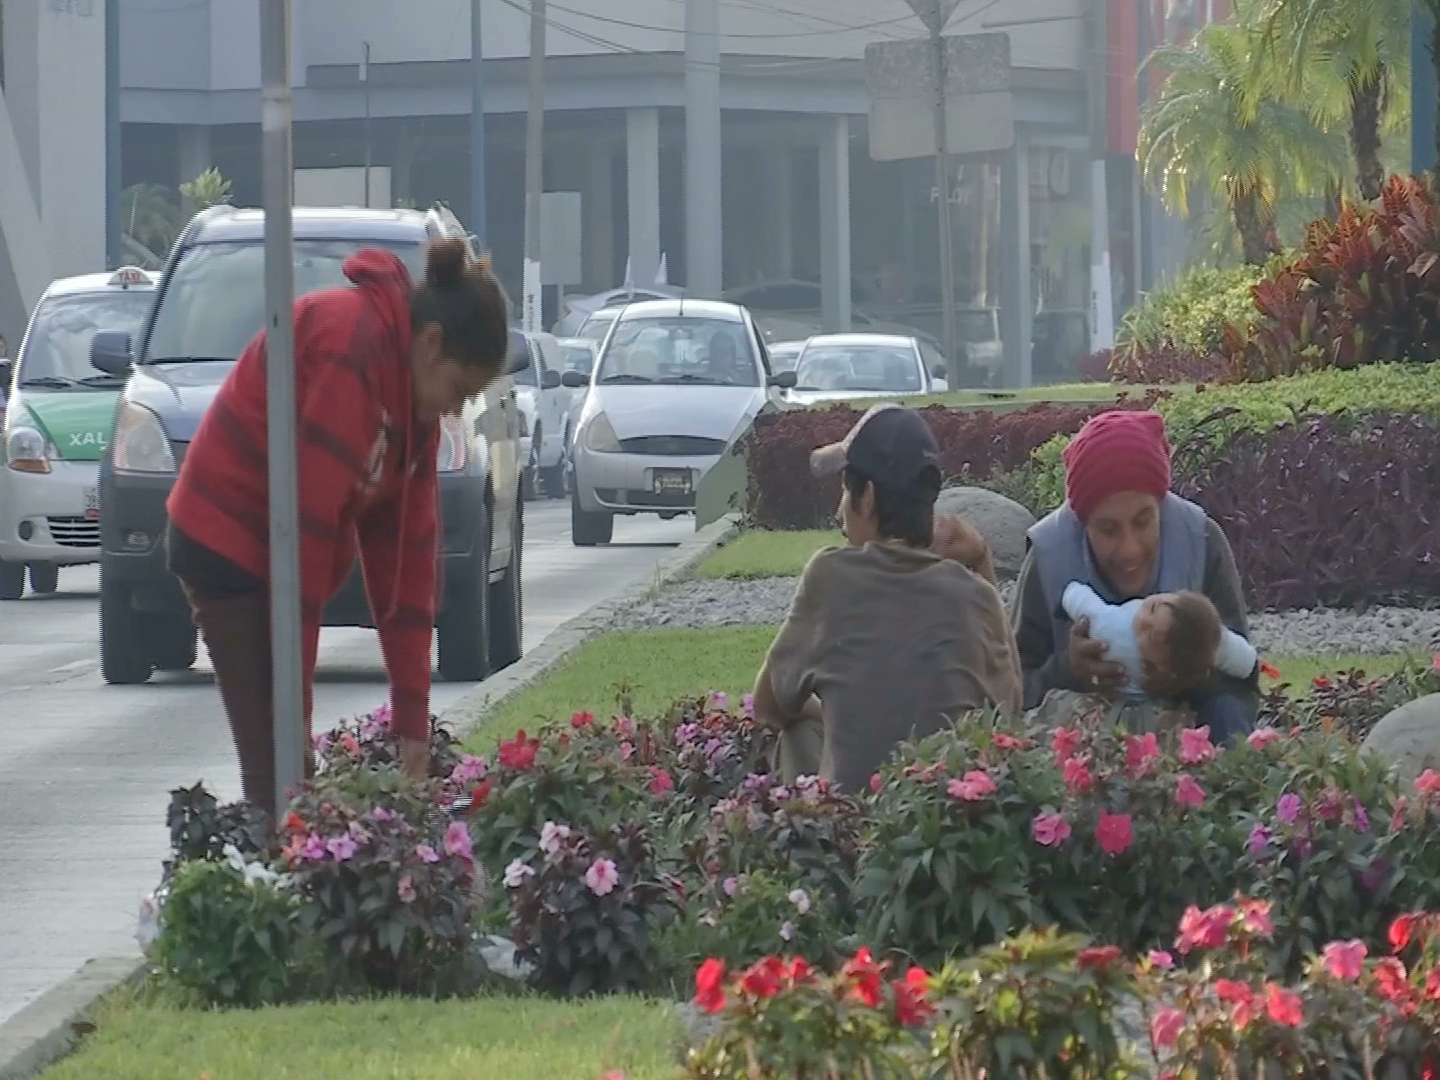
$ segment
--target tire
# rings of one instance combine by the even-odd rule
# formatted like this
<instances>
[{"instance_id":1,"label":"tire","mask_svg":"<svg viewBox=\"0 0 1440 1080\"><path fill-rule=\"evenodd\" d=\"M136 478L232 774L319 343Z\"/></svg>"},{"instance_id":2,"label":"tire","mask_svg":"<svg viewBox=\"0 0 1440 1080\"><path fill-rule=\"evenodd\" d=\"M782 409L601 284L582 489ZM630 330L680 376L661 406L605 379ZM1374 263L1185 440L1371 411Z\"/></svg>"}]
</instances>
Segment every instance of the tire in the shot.
<instances>
[{"instance_id":1,"label":"tire","mask_svg":"<svg viewBox=\"0 0 1440 1080\"><path fill-rule=\"evenodd\" d=\"M149 681L153 667L147 644L142 616L132 608L129 588L106 584L102 565L100 596L100 651L102 676L109 685L139 685Z\"/></svg>"},{"instance_id":2,"label":"tire","mask_svg":"<svg viewBox=\"0 0 1440 1080\"><path fill-rule=\"evenodd\" d=\"M578 490L572 490L571 500L572 518L572 540L574 545L580 547L590 547L609 544L613 537L614 515L605 511L587 512L581 508Z\"/></svg>"},{"instance_id":3,"label":"tire","mask_svg":"<svg viewBox=\"0 0 1440 1080\"><path fill-rule=\"evenodd\" d=\"M538 497L538 489L540 469L538 463L538 450L541 432L538 427L532 437L530 454L528 462L522 473L521 486L521 495L522 501L535 501Z\"/></svg>"},{"instance_id":4,"label":"tire","mask_svg":"<svg viewBox=\"0 0 1440 1080\"><path fill-rule=\"evenodd\" d=\"M523 588L522 565L523 543L523 510L518 507L513 531L509 565L502 579L490 586L489 610L490 624L490 656L492 671L500 671L518 661L523 653Z\"/></svg>"},{"instance_id":5,"label":"tire","mask_svg":"<svg viewBox=\"0 0 1440 1080\"><path fill-rule=\"evenodd\" d=\"M491 671L489 645L489 565L490 533L488 523L480 530L481 539L472 558L470 569L461 587L447 593L445 606L437 622L438 654L438 670L442 680L452 682L480 682L487 678Z\"/></svg>"},{"instance_id":6,"label":"tire","mask_svg":"<svg viewBox=\"0 0 1440 1080\"><path fill-rule=\"evenodd\" d=\"M561 441L562 450L555 464L541 471L541 483L546 497L555 500L564 499L568 494L568 430Z\"/></svg>"},{"instance_id":7,"label":"tire","mask_svg":"<svg viewBox=\"0 0 1440 1080\"><path fill-rule=\"evenodd\" d=\"M24 592L26 577L26 566L22 563L0 562L0 600L7 601L21 600Z\"/></svg>"},{"instance_id":8,"label":"tire","mask_svg":"<svg viewBox=\"0 0 1440 1080\"><path fill-rule=\"evenodd\" d=\"M33 563L28 565L30 589L36 594L48 595L55 593L58 588L58 575L59 565L52 563Z\"/></svg>"},{"instance_id":9,"label":"tire","mask_svg":"<svg viewBox=\"0 0 1440 1080\"><path fill-rule=\"evenodd\" d=\"M148 633L155 670L174 672L189 670L195 665L198 655L198 635L196 629L189 619L173 619L154 617L145 621L151 623Z\"/></svg>"}]
</instances>

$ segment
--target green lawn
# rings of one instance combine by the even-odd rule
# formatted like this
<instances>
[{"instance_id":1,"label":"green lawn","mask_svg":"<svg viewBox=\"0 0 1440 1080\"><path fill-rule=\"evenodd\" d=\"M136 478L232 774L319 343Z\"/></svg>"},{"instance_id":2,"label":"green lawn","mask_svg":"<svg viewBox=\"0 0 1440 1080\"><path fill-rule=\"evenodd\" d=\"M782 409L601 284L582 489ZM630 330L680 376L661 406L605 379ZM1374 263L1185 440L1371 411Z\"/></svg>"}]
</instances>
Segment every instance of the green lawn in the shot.
<instances>
[{"instance_id":1,"label":"green lawn","mask_svg":"<svg viewBox=\"0 0 1440 1080\"><path fill-rule=\"evenodd\" d=\"M1392 675L1415 657L1410 654L1395 653L1375 655L1351 654L1310 657L1293 657L1267 660L1281 672L1280 680L1264 679L1265 686L1273 685L1277 682L1289 683L1296 693L1308 689L1313 679L1321 675L1331 675L1358 669L1370 676Z\"/></svg>"},{"instance_id":2,"label":"green lawn","mask_svg":"<svg viewBox=\"0 0 1440 1080\"><path fill-rule=\"evenodd\" d=\"M1137 385L1096 382L1043 385L1021 389L1001 390L960 389L950 393L884 399L920 407L937 404L952 407L971 406L1004 410L1046 402L1085 403L1111 403L1122 393L1136 398L1143 397L1148 389L1159 389L1182 393L1192 389L1191 384L1148 387ZM857 408L868 407L872 402L866 398L840 403ZM816 408L832 407L835 403L826 402L811 407Z\"/></svg>"},{"instance_id":3,"label":"green lawn","mask_svg":"<svg viewBox=\"0 0 1440 1080\"><path fill-rule=\"evenodd\" d=\"M628 1080L670 1080L676 1075L679 1028L664 1005L636 999L606 998L582 1003L499 997L466 1001L393 1000L230 1011L191 1010L120 1000L103 1007L97 1018L98 1030L86 1039L79 1052L44 1071L38 1080L396 1080L599 1080L616 1070Z\"/></svg>"},{"instance_id":4,"label":"green lawn","mask_svg":"<svg viewBox=\"0 0 1440 1080\"><path fill-rule=\"evenodd\" d=\"M776 531L751 529L707 558L696 570L698 577L752 580L770 577L798 576L813 553L824 546L844 544L843 534L837 530Z\"/></svg>"}]
</instances>

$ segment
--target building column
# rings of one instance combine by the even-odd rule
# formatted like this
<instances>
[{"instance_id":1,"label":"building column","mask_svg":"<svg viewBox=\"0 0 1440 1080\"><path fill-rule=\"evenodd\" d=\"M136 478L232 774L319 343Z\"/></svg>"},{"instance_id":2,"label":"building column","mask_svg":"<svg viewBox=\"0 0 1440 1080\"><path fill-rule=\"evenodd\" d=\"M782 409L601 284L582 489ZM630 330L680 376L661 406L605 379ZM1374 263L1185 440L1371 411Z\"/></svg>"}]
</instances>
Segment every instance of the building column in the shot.
<instances>
[{"instance_id":1,"label":"building column","mask_svg":"<svg viewBox=\"0 0 1440 1080\"><path fill-rule=\"evenodd\" d=\"M188 125L177 128L179 183L188 183L212 166L211 134L209 127L198 125Z\"/></svg>"},{"instance_id":2,"label":"building column","mask_svg":"<svg viewBox=\"0 0 1440 1080\"><path fill-rule=\"evenodd\" d=\"M766 229L770 251L766 261L769 273L776 279L783 280L793 277L793 180L794 152L792 147L785 145L765 152L768 221Z\"/></svg>"},{"instance_id":3,"label":"building column","mask_svg":"<svg viewBox=\"0 0 1440 1080\"><path fill-rule=\"evenodd\" d=\"M597 292L614 286L613 252L614 222L613 162L612 149L609 141L601 139L592 143L589 148L589 174L587 188L583 199L585 276Z\"/></svg>"},{"instance_id":4,"label":"building column","mask_svg":"<svg viewBox=\"0 0 1440 1080\"><path fill-rule=\"evenodd\" d=\"M851 306L852 268L851 245L849 116L840 115L824 120L819 147L819 171L822 325L826 332L846 332L851 329L852 317Z\"/></svg>"},{"instance_id":5,"label":"building column","mask_svg":"<svg viewBox=\"0 0 1440 1080\"><path fill-rule=\"evenodd\" d=\"M1022 127L1017 126L1014 146L1005 153L1001 171L1001 307L1004 385L1013 389L1032 385L1032 350L1033 312L1030 230L1030 147L1028 135Z\"/></svg>"},{"instance_id":6,"label":"building column","mask_svg":"<svg viewBox=\"0 0 1440 1080\"><path fill-rule=\"evenodd\" d=\"M394 206L411 206L414 202L412 179L415 151L414 137L407 127L402 127L395 141L393 163L391 169L391 201Z\"/></svg>"},{"instance_id":7,"label":"building column","mask_svg":"<svg viewBox=\"0 0 1440 1080\"><path fill-rule=\"evenodd\" d=\"M627 177L629 220L629 257L633 281L637 283L653 281L658 270L660 257L660 188L659 111L655 107L627 110Z\"/></svg>"},{"instance_id":8,"label":"building column","mask_svg":"<svg viewBox=\"0 0 1440 1080\"><path fill-rule=\"evenodd\" d=\"M686 288L693 296L717 298L723 289L722 204L722 136L720 86L719 0L685 0L685 146Z\"/></svg>"}]
</instances>

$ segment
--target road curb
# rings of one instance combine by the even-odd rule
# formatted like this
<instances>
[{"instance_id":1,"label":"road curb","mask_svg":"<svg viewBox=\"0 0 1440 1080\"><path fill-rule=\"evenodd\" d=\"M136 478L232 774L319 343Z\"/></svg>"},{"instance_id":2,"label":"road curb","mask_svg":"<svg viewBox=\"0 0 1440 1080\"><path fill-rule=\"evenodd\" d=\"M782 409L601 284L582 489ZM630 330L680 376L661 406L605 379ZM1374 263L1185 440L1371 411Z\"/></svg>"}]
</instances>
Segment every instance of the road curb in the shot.
<instances>
[{"instance_id":1,"label":"road curb","mask_svg":"<svg viewBox=\"0 0 1440 1080\"><path fill-rule=\"evenodd\" d=\"M127 984L139 982L149 966L136 954L90 960L63 982L45 993L0 1025L0 1080L29 1080L55 1061L72 1051L84 1033L88 1017L100 999Z\"/></svg>"},{"instance_id":2,"label":"road curb","mask_svg":"<svg viewBox=\"0 0 1440 1080\"><path fill-rule=\"evenodd\" d=\"M501 704L542 680L575 651L611 626L616 613L643 600L658 588L689 574L712 553L732 540L739 530L738 515L730 514L701 529L658 564L653 577L593 606L555 629L542 642L513 665L488 679L440 715L439 720L457 736L463 738L472 732Z\"/></svg>"}]
</instances>

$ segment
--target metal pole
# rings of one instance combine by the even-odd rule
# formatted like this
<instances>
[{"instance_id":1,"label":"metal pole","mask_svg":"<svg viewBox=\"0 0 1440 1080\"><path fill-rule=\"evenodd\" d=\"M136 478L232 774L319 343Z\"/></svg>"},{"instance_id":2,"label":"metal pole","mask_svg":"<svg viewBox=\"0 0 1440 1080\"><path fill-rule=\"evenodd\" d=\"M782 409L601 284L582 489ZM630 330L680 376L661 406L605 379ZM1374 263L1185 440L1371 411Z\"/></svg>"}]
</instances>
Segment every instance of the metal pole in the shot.
<instances>
[{"instance_id":1,"label":"metal pole","mask_svg":"<svg viewBox=\"0 0 1440 1080\"><path fill-rule=\"evenodd\" d=\"M481 0L470 0L471 22L471 116L470 128L471 148L471 228L483 246L487 245L485 154L485 131L484 110Z\"/></svg>"},{"instance_id":2,"label":"metal pole","mask_svg":"<svg viewBox=\"0 0 1440 1080\"><path fill-rule=\"evenodd\" d=\"M688 295L718 299L723 287L722 117L720 91L720 39L719 0L685 0L685 155L686 287Z\"/></svg>"},{"instance_id":3,"label":"metal pole","mask_svg":"<svg viewBox=\"0 0 1440 1080\"><path fill-rule=\"evenodd\" d=\"M1108 24L1106 0L1093 0L1088 14L1090 67L1087 92L1089 100L1091 154L1091 307L1090 350L1097 353L1114 346L1114 307L1108 212L1108 52Z\"/></svg>"},{"instance_id":4,"label":"metal pole","mask_svg":"<svg viewBox=\"0 0 1440 1080\"><path fill-rule=\"evenodd\" d=\"M934 30L932 37L934 52L936 96L935 113L935 169L938 211L940 282L942 313L942 343L947 361L949 374L948 385L958 388L962 383L961 361L957 353L950 168L947 133L946 83L946 44L942 33Z\"/></svg>"},{"instance_id":5,"label":"metal pole","mask_svg":"<svg viewBox=\"0 0 1440 1080\"><path fill-rule=\"evenodd\" d=\"M540 262L545 100L546 0L531 0L530 50L528 64L528 107L525 154L525 191L523 301L523 328L531 332L540 332L542 319L542 279Z\"/></svg>"},{"instance_id":6,"label":"metal pole","mask_svg":"<svg viewBox=\"0 0 1440 1080\"><path fill-rule=\"evenodd\" d=\"M364 204L367 209L371 207L371 178L372 156L371 131L371 101L368 71L370 60L370 44L367 40L363 45L362 61L360 67L360 79L364 86Z\"/></svg>"},{"instance_id":7,"label":"metal pole","mask_svg":"<svg viewBox=\"0 0 1440 1080\"><path fill-rule=\"evenodd\" d=\"M292 215L293 181L291 132L292 104L290 73L290 0L261 0L262 157L265 222L265 266L271 633L277 807L284 807L303 779L305 728L301 642L296 446L296 405L293 356L293 299L294 285Z\"/></svg>"},{"instance_id":8,"label":"metal pole","mask_svg":"<svg viewBox=\"0 0 1440 1080\"><path fill-rule=\"evenodd\" d=\"M120 0L104 0L105 70L105 122L106 156L105 179L105 240L107 269L115 269L123 263L121 216L121 191L122 177L120 101L119 24Z\"/></svg>"}]
</instances>

